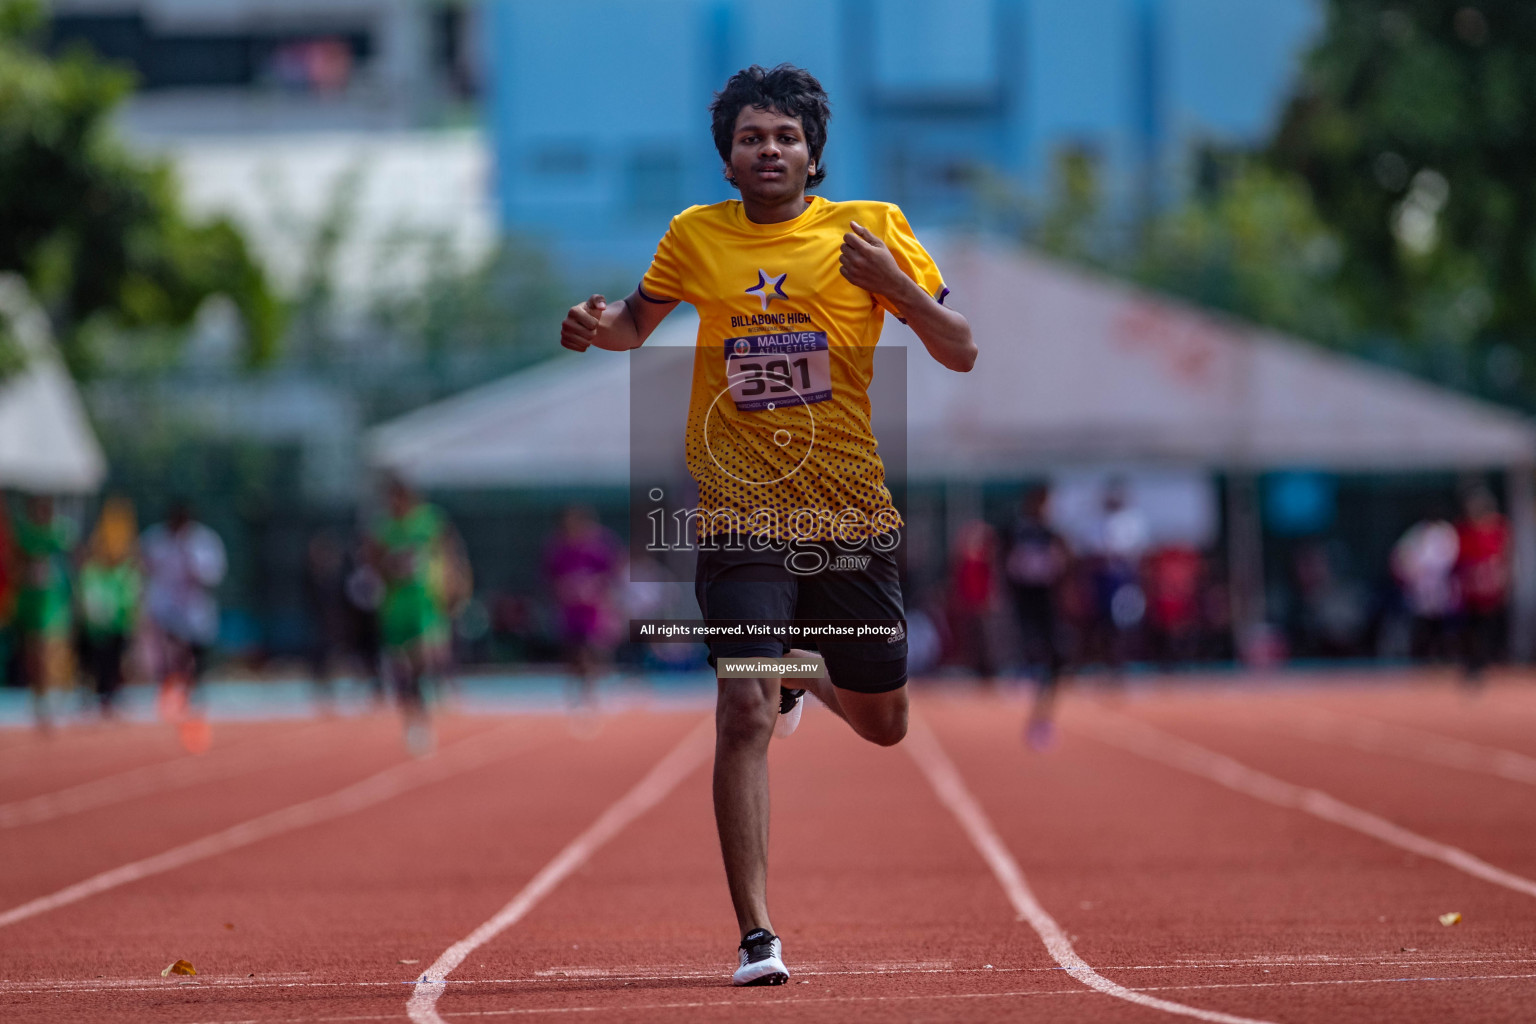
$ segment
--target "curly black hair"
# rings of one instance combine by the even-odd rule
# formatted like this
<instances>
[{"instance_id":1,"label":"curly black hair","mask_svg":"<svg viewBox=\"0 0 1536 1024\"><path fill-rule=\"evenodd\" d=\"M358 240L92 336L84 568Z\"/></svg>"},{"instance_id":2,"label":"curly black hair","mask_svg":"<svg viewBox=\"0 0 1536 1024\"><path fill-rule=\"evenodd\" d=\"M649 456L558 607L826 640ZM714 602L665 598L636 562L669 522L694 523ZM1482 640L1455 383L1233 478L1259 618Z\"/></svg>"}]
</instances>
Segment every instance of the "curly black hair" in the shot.
<instances>
[{"instance_id":1,"label":"curly black hair","mask_svg":"<svg viewBox=\"0 0 1536 1024\"><path fill-rule=\"evenodd\" d=\"M747 107L769 109L800 120L816 171L807 177L806 188L812 188L822 183L827 173L821 159L827 136L827 123L831 115L828 97L820 82L810 72L784 62L769 70L755 64L732 75L710 105L713 138L722 159L729 166L736 121L741 110Z\"/></svg>"}]
</instances>

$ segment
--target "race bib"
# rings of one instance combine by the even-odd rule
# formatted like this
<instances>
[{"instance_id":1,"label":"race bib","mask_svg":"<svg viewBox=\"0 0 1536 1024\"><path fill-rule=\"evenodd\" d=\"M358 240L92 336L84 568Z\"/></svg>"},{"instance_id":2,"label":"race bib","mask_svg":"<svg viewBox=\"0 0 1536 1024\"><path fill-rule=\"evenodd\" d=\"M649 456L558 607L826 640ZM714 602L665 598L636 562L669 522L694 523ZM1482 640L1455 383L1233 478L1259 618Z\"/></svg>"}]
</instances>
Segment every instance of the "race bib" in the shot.
<instances>
[{"instance_id":1,"label":"race bib","mask_svg":"<svg viewBox=\"0 0 1536 1024\"><path fill-rule=\"evenodd\" d=\"M832 396L830 361L827 337L824 332L790 332L730 338L724 342L727 378L737 410L745 412L769 410L787 406L808 405L829 400Z\"/></svg>"}]
</instances>

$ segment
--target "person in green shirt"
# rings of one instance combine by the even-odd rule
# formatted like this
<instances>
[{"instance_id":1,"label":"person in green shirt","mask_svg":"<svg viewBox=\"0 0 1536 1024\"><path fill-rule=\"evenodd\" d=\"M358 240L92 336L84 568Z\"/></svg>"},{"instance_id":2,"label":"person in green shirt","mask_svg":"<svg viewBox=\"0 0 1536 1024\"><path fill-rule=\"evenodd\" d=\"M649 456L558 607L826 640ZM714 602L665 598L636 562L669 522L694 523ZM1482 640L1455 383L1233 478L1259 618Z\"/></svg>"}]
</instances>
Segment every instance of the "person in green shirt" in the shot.
<instances>
[{"instance_id":1,"label":"person in green shirt","mask_svg":"<svg viewBox=\"0 0 1536 1024\"><path fill-rule=\"evenodd\" d=\"M417 754L429 752L433 744L424 684L427 674L447 662L453 612L468 594L467 570L459 539L441 509L422 501L402 480L393 477L386 482L387 513L369 532L370 557L385 587L379 614L386 671L392 682L405 719L407 747Z\"/></svg>"},{"instance_id":2,"label":"person in green shirt","mask_svg":"<svg viewBox=\"0 0 1536 1024\"><path fill-rule=\"evenodd\" d=\"M132 505L123 497L108 498L90 542L89 553L79 572L77 590L83 655L104 717L114 717L117 694L124 680L123 662L137 622L142 582L133 547L137 532Z\"/></svg>"},{"instance_id":3,"label":"person in green shirt","mask_svg":"<svg viewBox=\"0 0 1536 1024\"><path fill-rule=\"evenodd\" d=\"M22 668L32 693L34 712L38 727L46 732L52 725L48 699L50 691L67 687L73 680L75 666L71 641L73 622L69 555L75 539L72 523L55 513L52 500L45 496L31 496L26 503L26 513L16 525L15 544L20 580L14 623L22 645Z\"/></svg>"}]
</instances>

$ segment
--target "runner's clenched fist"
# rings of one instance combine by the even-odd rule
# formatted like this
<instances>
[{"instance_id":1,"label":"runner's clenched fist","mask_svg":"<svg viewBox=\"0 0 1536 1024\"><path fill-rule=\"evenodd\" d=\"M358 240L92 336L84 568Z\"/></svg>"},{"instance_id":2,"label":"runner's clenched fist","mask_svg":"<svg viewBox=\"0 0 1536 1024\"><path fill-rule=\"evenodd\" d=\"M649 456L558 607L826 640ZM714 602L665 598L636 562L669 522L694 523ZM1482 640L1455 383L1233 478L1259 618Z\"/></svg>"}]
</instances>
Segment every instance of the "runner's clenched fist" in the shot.
<instances>
[{"instance_id":1,"label":"runner's clenched fist","mask_svg":"<svg viewBox=\"0 0 1536 1024\"><path fill-rule=\"evenodd\" d=\"M605 297L599 294L594 294L588 300L571 308L562 324L561 333L561 346L576 352L583 352L593 344L603 314L607 307Z\"/></svg>"},{"instance_id":2,"label":"runner's clenched fist","mask_svg":"<svg viewBox=\"0 0 1536 1024\"><path fill-rule=\"evenodd\" d=\"M840 253L841 273L849 282L874 294L888 295L905 284L907 280L889 249L882 241L857 221L852 221L850 231L844 235Z\"/></svg>"}]
</instances>

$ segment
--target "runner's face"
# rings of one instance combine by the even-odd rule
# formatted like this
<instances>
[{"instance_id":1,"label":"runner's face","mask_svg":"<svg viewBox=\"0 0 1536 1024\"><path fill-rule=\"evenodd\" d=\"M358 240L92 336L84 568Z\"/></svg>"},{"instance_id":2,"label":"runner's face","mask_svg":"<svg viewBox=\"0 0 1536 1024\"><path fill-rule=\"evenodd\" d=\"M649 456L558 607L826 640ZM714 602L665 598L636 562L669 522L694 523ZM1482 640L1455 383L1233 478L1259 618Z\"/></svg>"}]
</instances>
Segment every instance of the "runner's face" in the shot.
<instances>
[{"instance_id":1,"label":"runner's face","mask_svg":"<svg viewBox=\"0 0 1536 1024\"><path fill-rule=\"evenodd\" d=\"M803 193L811 163L809 149L800 120L777 111L747 106L738 115L734 132L729 171L745 197L761 202L781 202Z\"/></svg>"}]
</instances>

